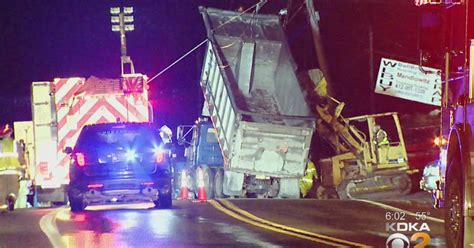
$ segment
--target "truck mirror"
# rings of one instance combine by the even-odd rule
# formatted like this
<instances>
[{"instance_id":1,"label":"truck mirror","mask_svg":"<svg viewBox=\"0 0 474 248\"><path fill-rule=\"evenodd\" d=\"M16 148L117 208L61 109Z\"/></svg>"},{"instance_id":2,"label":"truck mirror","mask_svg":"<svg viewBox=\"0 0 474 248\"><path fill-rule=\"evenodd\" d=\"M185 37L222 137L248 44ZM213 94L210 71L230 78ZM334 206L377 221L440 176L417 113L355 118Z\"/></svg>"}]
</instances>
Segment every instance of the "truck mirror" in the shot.
<instances>
[{"instance_id":1,"label":"truck mirror","mask_svg":"<svg viewBox=\"0 0 474 248\"><path fill-rule=\"evenodd\" d=\"M159 133L162 139L165 144L167 143L171 143L172 141L172 131L168 126L164 125L159 129Z\"/></svg>"},{"instance_id":2,"label":"truck mirror","mask_svg":"<svg viewBox=\"0 0 474 248\"><path fill-rule=\"evenodd\" d=\"M181 142L181 144L184 138L183 135L183 126L178 126L177 131L177 138L178 142Z\"/></svg>"},{"instance_id":3,"label":"truck mirror","mask_svg":"<svg viewBox=\"0 0 474 248\"><path fill-rule=\"evenodd\" d=\"M74 150L70 147L65 147L63 151L63 152L67 154L71 154L73 151Z\"/></svg>"}]
</instances>

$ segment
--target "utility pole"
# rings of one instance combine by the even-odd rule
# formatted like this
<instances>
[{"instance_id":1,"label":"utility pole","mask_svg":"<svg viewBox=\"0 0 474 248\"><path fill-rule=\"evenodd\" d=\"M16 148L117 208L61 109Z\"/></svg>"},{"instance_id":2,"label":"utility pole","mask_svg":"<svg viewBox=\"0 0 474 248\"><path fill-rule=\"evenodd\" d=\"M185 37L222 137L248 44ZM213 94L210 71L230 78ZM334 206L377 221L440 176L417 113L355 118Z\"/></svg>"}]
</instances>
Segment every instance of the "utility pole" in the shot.
<instances>
[{"instance_id":1,"label":"utility pole","mask_svg":"<svg viewBox=\"0 0 474 248\"><path fill-rule=\"evenodd\" d=\"M316 53L320 69L322 71L327 83L327 89L328 95L335 95L332 87L333 80L332 82L329 71L329 66L327 62L321 36L319 24L319 13L315 9L314 5L313 0L305 0L307 9L309 15L309 19L312 33L313 40Z\"/></svg>"},{"instance_id":2,"label":"utility pole","mask_svg":"<svg viewBox=\"0 0 474 248\"><path fill-rule=\"evenodd\" d=\"M110 9L112 28L112 32L120 32L121 50L121 75L123 76L129 74L135 74L134 66L130 56L127 56L126 37L125 33L129 31L133 31L134 29L133 20L134 22L133 11L133 7L123 7L123 13L120 7L112 7Z\"/></svg>"},{"instance_id":3,"label":"utility pole","mask_svg":"<svg viewBox=\"0 0 474 248\"><path fill-rule=\"evenodd\" d=\"M374 69L374 50L373 33L373 29L371 24L369 27L369 34L368 32L369 38L369 81L370 89L369 93L370 98L369 102L370 106L370 113L373 114L375 113L375 97L374 92L375 88Z\"/></svg>"}]
</instances>

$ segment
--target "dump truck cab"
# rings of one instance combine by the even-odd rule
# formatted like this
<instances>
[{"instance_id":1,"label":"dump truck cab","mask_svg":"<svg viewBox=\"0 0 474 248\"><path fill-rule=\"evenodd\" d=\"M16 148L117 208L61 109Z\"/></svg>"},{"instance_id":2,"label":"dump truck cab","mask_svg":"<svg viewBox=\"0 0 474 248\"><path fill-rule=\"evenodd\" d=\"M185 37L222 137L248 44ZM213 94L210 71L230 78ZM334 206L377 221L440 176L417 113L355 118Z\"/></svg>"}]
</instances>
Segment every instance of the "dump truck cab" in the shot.
<instances>
[{"instance_id":1,"label":"dump truck cab","mask_svg":"<svg viewBox=\"0 0 474 248\"><path fill-rule=\"evenodd\" d=\"M223 197L223 191L222 184L223 178L224 160L220 146L217 137L217 133L211 121L206 117L201 117L196 120L194 125L180 125L177 129L177 136L178 144L186 146L184 155L186 159L185 166L179 170L175 171L176 179L179 183L183 174L181 170L186 170L185 175L190 175L190 180L187 184L191 192L193 192L195 197L197 197L197 191L196 191L198 183L197 176L197 168L202 169L203 173L204 187L208 198Z\"/></svg>"}]
</instances>

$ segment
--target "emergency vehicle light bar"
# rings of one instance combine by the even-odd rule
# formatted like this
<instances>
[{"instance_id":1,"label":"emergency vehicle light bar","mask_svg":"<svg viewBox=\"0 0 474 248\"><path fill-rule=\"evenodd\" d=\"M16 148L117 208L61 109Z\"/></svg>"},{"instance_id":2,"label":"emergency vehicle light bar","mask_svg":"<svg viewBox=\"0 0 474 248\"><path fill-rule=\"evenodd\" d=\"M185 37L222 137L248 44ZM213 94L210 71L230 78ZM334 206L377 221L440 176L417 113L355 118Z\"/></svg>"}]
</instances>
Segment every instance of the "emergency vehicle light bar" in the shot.
<instances>
[{"instance_id":1,"label":"emergency vehicle light bar","mask_svg":"<svg viewBox=\"0 0 474 248\"><path fill-rule=\"evenodd\" d=\"M415 0L414 2L416 6L431 5L447 5L460 4L464 4L464 0Z\"/></svg>"}]
</instances>

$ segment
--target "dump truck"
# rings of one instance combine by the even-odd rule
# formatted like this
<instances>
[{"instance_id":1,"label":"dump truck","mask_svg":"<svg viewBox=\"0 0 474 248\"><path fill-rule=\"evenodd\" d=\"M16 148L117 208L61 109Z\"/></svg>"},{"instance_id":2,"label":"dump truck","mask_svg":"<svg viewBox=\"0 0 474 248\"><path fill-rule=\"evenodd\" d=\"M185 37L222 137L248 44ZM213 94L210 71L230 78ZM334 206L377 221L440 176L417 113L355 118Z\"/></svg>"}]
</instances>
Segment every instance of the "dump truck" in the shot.
<instances>
[{"instance_id":1,"label":"dump truck","mask_svg":"<svg viewBox=\"0 0 474 248\"><path fill-rule=\"evenodd\" d=\"M296 68L291 56L284 33L280 25L278 16L270 15L258 15L200 7L200 12L203 16L208 38L200 83L205 100L202 114L209 117L223 158L223 180L218 177L222 175L211 170L206 164L190 164L189 168L203 168L205 178L210 178L209 185L222 184L223 195L240 197L245 196L295 198L300 198L298 182L303 175L307 164L311 140L315 126L315 120L310 107L305 97L305 93L295 73Z\"/></svg>"},{"instance_id":2,"label":"dump truck","mask_svg":"<svg viewBox=\"0 0 474 248\"><path fill-rule=\"evenodd\" d=\"M119 79L100 78L92 76L88 78L79 77L65 78L57 78L52 81L32 82L32 97L33 135L31 161L35 184L36 199L39 204L66 203L67 199L65 188L69 182L69 167L70 159L69 155L63 152L65 147L74 145L83 126L89 124L120 122L152 122L152 108L148 101L147 78L141 74L128 74Z\"/></svg>"}]
</instances>

